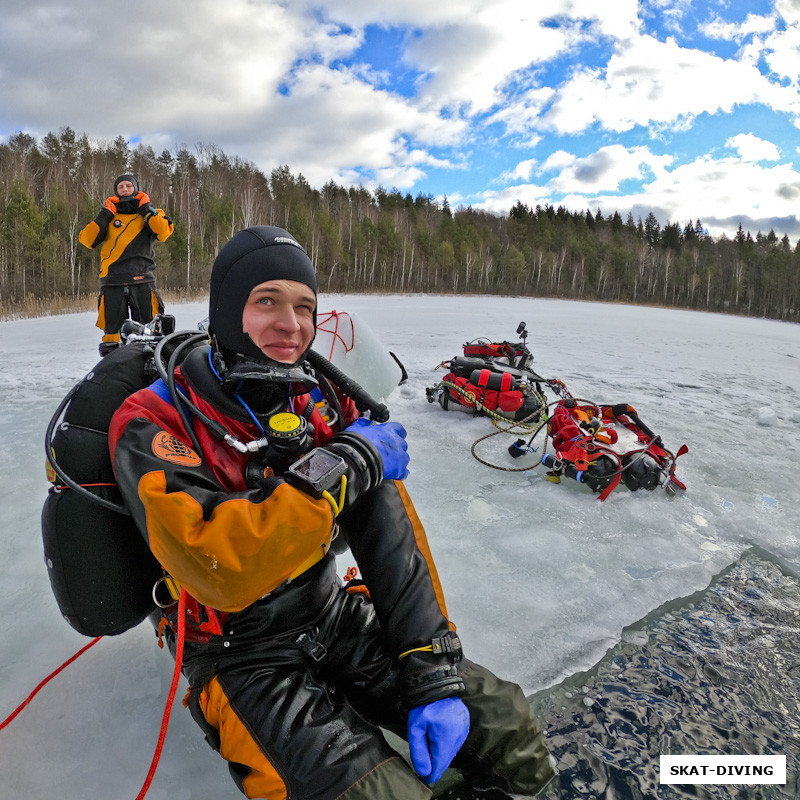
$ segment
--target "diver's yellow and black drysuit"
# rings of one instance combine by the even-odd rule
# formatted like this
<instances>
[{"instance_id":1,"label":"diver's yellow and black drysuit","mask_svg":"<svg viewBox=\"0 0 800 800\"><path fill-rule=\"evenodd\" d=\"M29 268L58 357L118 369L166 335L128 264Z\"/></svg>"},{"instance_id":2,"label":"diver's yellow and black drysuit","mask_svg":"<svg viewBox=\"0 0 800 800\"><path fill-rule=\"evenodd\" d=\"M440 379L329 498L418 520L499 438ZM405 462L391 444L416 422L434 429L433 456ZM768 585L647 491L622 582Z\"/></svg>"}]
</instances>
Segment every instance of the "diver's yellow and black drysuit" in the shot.
<instances>
[{"instance_id":1,"label":"diver's yellow and black drysuit","mask_svg":"<svg viewBox=\"0 0 800 800\"><path fill-rule=\"evenodd\" d=\"M402 481L351 475L354 499L338 514L334 503L308 493L267 469L248 481L246 474L251 455L221 443L205 421L192 416L193 441L164 383L134 393L113 417L109 437L115 472L125 503L163 568L192 598L194 613L187 627L183 669L191 688L188 707L212 746L227 760L234 779L246 797L280 800L413 800L431 797L431 791L388 743L380 726L404 736L408 710L441 698L460 697L471 713L470 734L453 764L480 780L531 796L553 776L543 738L521 689L465 658L448 614L424 529ZM265 420L241 396L227 390L218 370L220 345L192 349L176 373L176 386L209 422L245 443L260 438ZM358 414L351 400L337 395L338 417L329 427L307 395L292 396L289 407L311 421L315 447L343 452L356 441L345 430ZM363 581L347 584L338 576L330 542L339 530L361 572ZM176 604L164 609L168 639L175 650ZM223 336L224 326L212 313L212 330Z\"/></svg>"},{"instance_id":2,"label":"diver's yellow and black drysuit","mask_svg":"<svg viewBox=\"0 0 800 800\"><path fill-rule=\"evenodd\" d=\"M95 218L79 232L79 241L89 249L100 247L100 292L98 298L98 317L96 325L104 331L103 342L119 342L119 331L127 318L143 323L150 322L155 315L164 311L164 304L156 287L154 241L167 241L174 231L174 225L162 209L153 207L147 194L138 190L132 198L110 197ZM118 177L114 187L123 179L136 179L129 175Z\"/></svg>"}]
</instances>

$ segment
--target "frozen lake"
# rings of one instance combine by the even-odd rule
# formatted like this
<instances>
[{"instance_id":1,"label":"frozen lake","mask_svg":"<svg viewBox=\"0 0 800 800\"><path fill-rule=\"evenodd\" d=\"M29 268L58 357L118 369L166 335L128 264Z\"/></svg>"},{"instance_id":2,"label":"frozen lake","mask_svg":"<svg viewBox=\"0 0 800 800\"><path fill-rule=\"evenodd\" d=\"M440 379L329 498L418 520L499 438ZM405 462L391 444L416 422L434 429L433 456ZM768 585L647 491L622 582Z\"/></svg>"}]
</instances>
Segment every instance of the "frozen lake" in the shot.
<instances>
[{"instance_id":1,"label":"frozen lake","mask_svg":"<svg viewBox=\"0 0 800 800\"><path fill-rule=\"evenodd\" d=\"M685 311L523 298L321 295L320 308L356 313L404 363L410 379L387 398L392 418L406 425L412 461L407 485L428 534L449 607L469 657L520 683L529 696L594 667L610 649L623 645L623 631L663 605L698 592L754 545L800 572L798 478L800 467L800 325ZM601 403L628 402L674 453L683 442L690 448L677 465L687 493L671 501L663 490L631 493L620 487L603 503L586 487L565 479L558 486L545 480L543 467L519 473L491 469L471 456L471 443L493 430L489 419L444 410L426 401L425 390L445 375L435 366L461 353L463 343L480 337L511 341L521 320L527 321L535 368L543 377L560 377L575 396ZM60 618L43 565L39 517L45 493L44 427L65 392L95 364L99 337L92 312L0 323L0 528L5 558L0 571L0 593L7 611L0 663L0 720L13 710L43 678L87 642ZM172 668L171 659L156 647L152 630L145 624L119 637L105 639L44 689L0 737L2 799L135 797L146 775L155 744ZM152 800L217 800L242 797L184 709L177 702L161 762L148 798ZM520 467L505 451L513 438L501 435L482 442L480 457L499 466ZM193 328L208 313L203 302L171 306L179 328Z\"/></svg>"}]
</instances>

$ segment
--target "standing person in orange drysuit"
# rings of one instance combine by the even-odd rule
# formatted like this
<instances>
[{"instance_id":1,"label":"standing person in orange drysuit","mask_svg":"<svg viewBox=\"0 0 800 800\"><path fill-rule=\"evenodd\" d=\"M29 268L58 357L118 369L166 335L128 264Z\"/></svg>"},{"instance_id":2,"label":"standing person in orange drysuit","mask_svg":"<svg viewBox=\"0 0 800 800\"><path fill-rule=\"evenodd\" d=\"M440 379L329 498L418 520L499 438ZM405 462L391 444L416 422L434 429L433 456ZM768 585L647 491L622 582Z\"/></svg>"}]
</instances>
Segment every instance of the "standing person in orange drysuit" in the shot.
<instances>
[{"instance_id":1,"label":"standing person in orange drysuit","mask_svg":"<svg viewBox=\"0 0 800 800\"><path fill-rule=\"evenodd\" d=\"M114 181L114 195L107 198L97 217L86 225L79 234L79 241L90 250L101 246L100 286L97 327L105 331L99 349L102 356L119 346L119 333L123 323L129 318L142 323L150 322L156 314L164 311L164 305L155 283L154 240L165 242L173 232L175 226L163 210L152 206L150 197L140 189L137 178L131 174L122 174Z\"/></svg>"}]
</instances>

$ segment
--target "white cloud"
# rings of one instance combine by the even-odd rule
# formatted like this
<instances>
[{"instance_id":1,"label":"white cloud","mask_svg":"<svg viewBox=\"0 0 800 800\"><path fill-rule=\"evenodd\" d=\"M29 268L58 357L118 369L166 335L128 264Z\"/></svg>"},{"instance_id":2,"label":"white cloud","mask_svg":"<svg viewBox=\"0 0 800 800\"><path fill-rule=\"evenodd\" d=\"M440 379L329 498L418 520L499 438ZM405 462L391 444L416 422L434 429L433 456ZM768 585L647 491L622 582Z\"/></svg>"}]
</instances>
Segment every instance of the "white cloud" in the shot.
<instances>
[{"instance_id":1,"label":"white cloud","mask_svg":"<svg viewBox=\"0 0 800 800\"><path fill-rule=\"evenodd\" d=\"M324 4L317 0L292 0L292 7L310 18L320 14L326 19L348 24L355 27L362 27L372 24L386 26L411 26L421 29L443 25L449 25L472 18L476 14L485 6L484 0L461 0L457 3L433 3L428 0L383 0L379 3L369 0L325 0Z\"/></svg>"},{"instance_id":2,"label":"white cloud","mask_svg":"<svg viewBox=\"0 0 800 800\"><path fill-rule=\"evenodd\" d=\"M702 113L729 112L738 104L761 103L798 114L800 109L797 93L771 83L753 66L697 50L682 48L671 38L662 43L651 36L644 36L622 45L611 58L606 69L584 69L559 88L556 99L541 121L542 126L564 133L579 133L594 124L615 132L627 131L638 125L647 126L654 122L671 126L683 124Z\"/></svg>"},{"instance_id":3,"label":"white cloud","mask_svg":"<svg viewBox=\"0 0 800 800\"><path fill-rule=\"evenodd\" d=\"M357 164L367 172L383 170L383 177L376 182L404 188L412 186L422 175L424 166L450 167L450 161L434 158L425 149L409 144L410 133L418 144L441 147L458 142L464 134L464 123L457 119L443 119L433 113L419 110L410 102L365 84L347 70L331 71L320 65L309 65L297 71L288 95L277 97L263 113L263 136L248 146L256 146L257 159L265 163L285 163L300 166L305 177L315 186L340 177L341 165ZM253 136L249 128L245 136Z\"/></svg>"},{"instance_id":4,"label":"white cloud","mask_svg":"<svg viewBox=\"0 0 800 800\"><path fill-rule=\"evenodd\" d=\"M79 0L55 13L38 5L6 16L0 39L0 107L14 110L7 135L20 127L38 136L67 125L96 139L139 136L157 149L214 142L232 155L240 154L267 168L285 163L320 185L356 164L397 186L410 187L423 176L425 166L451 167L450 160L435 158L419 146L449 147L463 137L465 124L457 118L447 119L380 86L380 77L363 67L330 69L330 62L353 53L363 41L363 33L302 15L299 7L264 1L228 0L225 4L204 0L157 4L149 0L122 6L112 14L98 14L95 5Z\"/></svg>"},{"instance_id":5,"label":"white cloud","mask_svg":"<svg viewBox=\"0 0 800 800\"><path fill-rule=\"evenodd\" d=\"M673 160L672 156L652 154L647 147L624 148L620 144L603 147L588 156L579 157L564 150L554 151L540 166L534 161L522 161L515 169L503 176L509 181L515 178L521 183L496 192L485 193L481 207L499 211L503 204L508 208L524 196L537 201L542 197L583 197L581 203L570 207L577 211L592 204L594 196L608 196L612 193L619 192L625 181L657 182L667 175ZM613 207L624 205L626 197L616 196ZM530 182L534 173L543 179L538 183ZM552 178L545 177L554 172Z\"/></svg>"},{"instance_id":6,"label":"white cloud","mask_svg":"<svg viewBox=\"0 0 800 800\"><path fill-rule=\"evenodd\" d=\"M488 110L501 99L500 89L515 72L554 57L569 47L570 31L539 27L539 18L503 3L503 8L488 6L467 23L429 29L410 43L405 57L428 77L419 88L421 102L432 107L455 108L469 115Z\"/></svg>"},{"instance_id":7,"label":"white cloud","mask_svg":"<svg viewBox=\"0 0 800 800\"><path fill-rule=\"evenodd\" d=\"M594 0L576 0L571 4L572 12L579 18L595 20L599 34L615 40L626 40L638 34L641 28L641 23L639 17L639 0L614 0L614 2L601 4Z\"/></svg>"},{"instance_id":8,"label":"white cloud","mask_svg":"<svg viewBox=\"0 0 800 800\"><path fill-rule=\"evenodd\" d=\"M552 200L554 183L568 188L573 182L569 174L559 176L546 184L525 183L498 191L484 193L482 201L477 207L502 213L519 201L531 206L550 202L575 211L600 208L605 215L617 209L624 217L631 209L635 216L644 217L650 211L654 211L662 223L675 222L682 224L700 217L712 235L733 235L742 219L762 222L764 234L777 221L791 220L791 235L800 235L796 214L800 199L800 172L787 163L768 167L736 158L715 159L710 156L704 156L689 163L669 168L668 162L648 161L649 167L655 165L652 177L639 189L623 196L604 186L597 191L576 186L557 200ZM779 235L788 231L776 230Z\"/></svg>"},{"instance_id":9,"label":"white cloud","mask_svg":"<svg viewBox=\"0 0 800 800\"><path fill-rule=\"evenodd\" d=\"M529 159L520 162L511 170L504 172L497 181L501 183L510 183L529 180L537 165L536 159Z\"/></svg>"},{"instance_id":10,"label":"white cloud","mask_svg":"<svg viewBox=\"0 0 800 800\"><path fill-rule=\"evenodd\" d=\"M557 194L566 194L574 192L591 193L619 191L621 184L629 180L641 180L650 175L663 175L673 160L671 156L658 156L653 154L645 147L626 148L620 145L611 145L600 149L586 157L566 159L561 152L555 160L548 159L543 166L543 171L557 167L560 173L547 184L550 191Z\"/></svg>"},{"instance_id":11,"label":"white cloud","mask_svg":"<svg viewBox=\"0 0 800 800\"><path fill-rule=\"evenodd\" d=\"M784 19L787 25L791 25L800 23L800 0L775 0L775 9L777 14Z\"/></svg>"},{"instance_id":12,"label":"white cloud","mask_svg":"<svg viewBox=\"0 0 800 800\"><path fill-rule=\"evenodd\" d=\"M515 102L508 102L487 118L487 124L500 123L504 125L506 132L513 136L529 136L539 123L539 119L556 94L555 90L549 87L528 89Z\"/></svg>"},{"instance_id":13,"label":"white cloud","mask_svg":"<svg viewBox=\"0 0 800 800\"><path fill-rule=\"evenodd\" d=\"M629 202L665 209L672 221L687 221L701 215L705 218L728 221L727 228L719 227L711 233L720 234L724 228L729 235L738 226L736 220L744 216L753 219L761 219L794 217L800 200L800 173L787 164L766 167L736 159L716 159L704 157L680 166L661 176L646 188L646 193L627 198Z\"/></svg>"},{"instance_id":14,"label":"white cloud","mask_svg":"<svg viewBox=\"0 0 800 800\"><path fill-rule=\"evenodd\" d=\"M683 20L686 14L691 8L691 0L649 0L649 4L644 2L641 5L641 13L645 13L649 16L657 16L662 25L667 29L675 33L680 33ZM645 8L649 5L652 8Z\"/></svg>"},{"instance_id":15,"label":"white cloud","mask_svg":"<svg viewBox=\"0 0 800 800\"><path fill-rule=\"evenodd\" d=\"M744 22L729 22L717 16L712 20L699 26L699 30L708 37L739 42L754 34L764 34L775 30L775 17L749 13Z\"/></svg>"},{"instance_id":16,"label":"white cloud","mask_svg":"<svg viewBox=\"0 0 800 800\"><path fill-rule=\"evenodd\" d=\"M326 20L362 28L368 25L408 27L412 32L402 59L425 75L419 86L420 103L469 115L485 111L498 102L501 88L514 74L535 64L543 64L574 47L578 42L603 37L633 36L637 27L637 0L618 0L609 8L599 8L594 0L554 0L546 5L508 0L464 0L458 3L432 3L428 0L387 0L378 4L367 0L329 0L322 10L316 0L298 0L291 8L310 14L321 10ZM560 25L541 26L544 19L559 19Z\"/></svg>"},{"instance_id":17,"label":"white cloud","mask_svg":"<svg viewBox=\"0 0 800 800\"><path fill-rule=\"evenodd\" d=\"M113 14L98 13L94 4L75 2L67 15L42 15L40 7L4 20L2 45L4 72L13 71L18 80L9 80L6 73L0 85L0 104L41 127L71 120L99 135L129 134L170 126L209 132L224 120L230 127L247 120L253 109L264 106L299 53L311 52L319 34L307 37L298 21L274 3L257 9L242 0L232 0L224 5L206 0L196 0L191 5L185 2L120 4Z\"/></svg>"},{"instance_id":18,"label":"white cloud","mask_svg":"<svg viewBox=\"0 0 800 800\"><path fill-rule=\"evenodd\" d=\"M713 38L738 42L742 47L738 56L740 61L758 67L762 60L777 78L795 87L798 87L798 70L797 65L800 58L800 0L777 0L775 8L775 14L770 16L750 14L743 23L728 22L718 18L700 28L705 34ZM782 17L787 24L782 29L777 22Z\"/></svg>"},{"instance_id":19,"label":"white cloud","mask_svg":"<svg viewBox=\"0 0 800 800\"><path fill-rule=\"evenodd\" d=\"M757 162L762 160L775 161L780 158L780 152L775 144L762 139L752 134L749 133L745 134L739 134L728 139L724 144L728 147L732 147L738 151L743 161Z\"/></svg>"},{"instance_id":20,"label":"white cloud","mask_svg":"<svg viewBox=\"0 0 800 800\"><path fill-rule=\"evenodd\" d=\"M34 0L5 9L0 35L0 137L21 129L38 136L68 125L96 140L135 135L158 150L207 142L254 162L266 171L285 163L318 187L328 180L426 191L451 198L479 198L486 207L506 212L518 198L531 204L567 197L586 207L620 208L633 203L704 217L704 202L723 218L736 201L737 181L751 194L738 200L787 210L796 185L792 165L765 167L783 154L800 162L788 140L743 123L720 135L709 125L692 142L677 136L674 156L657 156L641 145L643 132L664 140L702 115L736 118L738 108L755 105L778 120L799 120L800 0L776 0L774 16L752 14L739 26L718 17L704 31L733 40L746 34L739 54L729 59L682 46L679 38L663 40L666 13L674 22L686 18L687 0L619 0L601 5L595 0L554 0L547 4L515 0L466 0L434 4L427 0L292 0L177 0L115 5L112 14L85 0ZM399 53L404 73L421 76L413 90L398 84L386 59L353 56L373 32L369 26L396 27L405 35ZM421 182L437 170L451 175L436 188ZM721 153L727 139L737 158L715 159L700 152ZM487 186L509 186L480 197L475 175ZM648 13L647 26L661 36L642 35L640 14ZM489 173L494 163L515 164L504 172ZM623 197L631 183L643 184L643 191Z\"/></svg>"},{"instance_id":21,"label":"white cloud","mask_svg":"<svg viewBox=\"0 0 800 800\"><path fill-rule=\"evenodd\" d=\"M377 4L356 3L354 9L348 0L326 5L327 18L390 24L406 23L417 29L410 39L403 58L426 76L419 86L420 102L435 108L449 108L470 116L487 110L502 100L501 90L514 75L534 65L543 64L576 47L580 42L594 40L600 36L631 37L637 29L636 0L618 0L611 9L599 8L594 0L556 0L545 5L508 0L451 4L393 2ZM542 20L557 18L562 23L554 27L541 25ZM373 9L371 18L366 7Z\"/></svg>"},{"instance_id":22,"label":"white cloud","mask_svg":"<svg viewBox=\"0 0 800 800\"><path fill-rule=\"evenodd\" d=\"M778 77L790 82L796 89L798 85L798 63L800 59L800 25L796 24L783 31L777 32L765 38L759 47L756 57L762 56L769 67Z\"/></svg>"},{"instance_id":23,"label":"white cloud","mask_svg":"<svg viewBox=\"0 0 800 800\"><path fill-rule=\"evenodd\" d=\"M571 153L564 150L556 150L543 162L541 169L541 173L561 170L573 165L577 158Z\"/></svg>"}]
</instances>

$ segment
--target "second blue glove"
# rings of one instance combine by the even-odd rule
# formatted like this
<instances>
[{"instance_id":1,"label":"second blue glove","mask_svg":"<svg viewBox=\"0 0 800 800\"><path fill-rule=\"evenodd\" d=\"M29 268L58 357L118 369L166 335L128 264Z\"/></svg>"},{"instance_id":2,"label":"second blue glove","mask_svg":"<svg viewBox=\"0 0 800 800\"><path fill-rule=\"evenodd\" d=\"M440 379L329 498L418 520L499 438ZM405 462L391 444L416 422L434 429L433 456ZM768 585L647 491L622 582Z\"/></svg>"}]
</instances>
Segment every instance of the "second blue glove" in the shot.
<instances>
[{"instance_id":1,"label":"second blue glove","mask_svg":"<svg viewBox=\"0 0 800 800\"><path fill-rule=\"evenodd\" d=\"M468 709L459 698L449 697L410 710L408 722L408 739L412 763L417 774L429 785L436 783L442 776L467 738L470 728L470 715Z\"/></svg>"},{"instance_id":2,"label":"second blue glove","mask_svg":"<svg viewBox=\"0 0 800 800\"><path fill-rule=\"evenodd\" d=\"M410 459L407 450L406 429L398 422L375 423L363 417L358 419L348 427L346 431L358 434L369 440L378 451L383 462L384 470L384 478L403 480L409 475L408 466Z\"/></svg>"}]
</instances>

